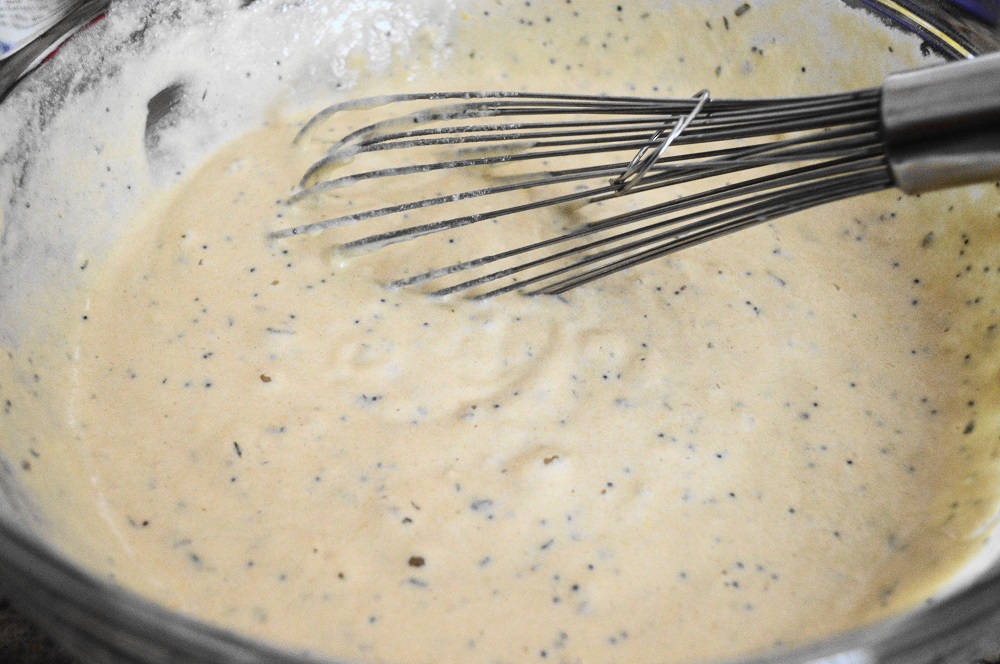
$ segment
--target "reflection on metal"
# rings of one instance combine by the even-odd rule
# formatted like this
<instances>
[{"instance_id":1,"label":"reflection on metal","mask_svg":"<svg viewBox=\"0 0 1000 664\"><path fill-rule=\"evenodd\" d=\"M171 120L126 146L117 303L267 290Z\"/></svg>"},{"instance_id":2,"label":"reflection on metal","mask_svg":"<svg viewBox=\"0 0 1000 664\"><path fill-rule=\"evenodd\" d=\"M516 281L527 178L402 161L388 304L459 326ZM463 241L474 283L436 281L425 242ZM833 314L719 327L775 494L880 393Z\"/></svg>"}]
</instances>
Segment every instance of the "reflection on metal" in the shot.
<instances>
[{"instance_id":1,"label":"reflection on metal","mask_svg":"<svg viewBox=\"0 0 1000 664\"><path fill-rule=\"evenodd\" d=\"M22 44L0 63L0 102L17 83L46 59L67 39L80 29L86 26L104 13L111 0L74 0L59 8L62 17L50 27L39 34L32 37L26 44Z\"/></svg>"},{"instance_id":2,"label":"reflection on metal","mask_svg":"<svg viewBox=\"0 0 1000 664\"><path fill-rule=\"evenodd\" d=\"M970 12L967 5L972 4L989 9L999 0L903 0L842 0L848 5L866 9L882 17L886 23L916 34L924 39L927 47L950 59L971 58L981 54L1000 50L1000 27L981 18L990 12Z\"/></svg>"},{"instance_id":3,"label":"reflection on metal","mask_svg":"<svg viewBox=\"0 0 1000 664\"><path fill-rule=\"evenodd\" d=\"M804 664L873 664L876 660L872 653L864 649L859 649L837 653L829 656L811 660Z\"/></svg>"},{"instance_id":4,"label":"reflection on metal","mask_svg":"<svg viewBox=\"0 0 1000 664\"><path fill-rule=\"evenodd\" d=\"M24 526L36 526L41 523L41 518L37 509L21 485L14 465L4 456L0 454L0 515L4 520Z\"/></svg>"},{"instance_id":5,"label":"reflection on metal","mask_svg":"<svg viewBox=\"0 0 1000 664\"><path fill-rule=\"evenodd\" d=\"M975 54L951 35L936 26L915 11L894 0L869 0L865 3L874 7L880 6L889 11L902 23L918 34L931 36L943 47L951 50L957 56L963 58L972 58Z\"/></svg>"}]
</instances>

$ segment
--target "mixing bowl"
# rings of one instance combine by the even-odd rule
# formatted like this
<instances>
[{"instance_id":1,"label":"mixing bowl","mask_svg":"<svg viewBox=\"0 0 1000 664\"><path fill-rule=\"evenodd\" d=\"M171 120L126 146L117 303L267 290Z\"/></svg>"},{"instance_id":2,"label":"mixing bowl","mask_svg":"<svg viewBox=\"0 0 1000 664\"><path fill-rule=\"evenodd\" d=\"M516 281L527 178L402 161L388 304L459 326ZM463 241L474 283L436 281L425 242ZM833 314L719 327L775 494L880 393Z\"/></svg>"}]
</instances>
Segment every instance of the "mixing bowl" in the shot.
<instances>
[{"instance_id":1,"label":"mixing bowl","mask_svg":"<svg viewBox=\"0 0 1000 664\"><path fill-rule=\"evenodd\" d=\"M162 112L177 103L185 79L143 80L129 60L150 56L151 43L179 63L175 70L209 68L208 78L245 68L259 75L262 63L280 60L289 48L245 30L246 21L229 21L240 12L257 11L251 2L234 3L221 13L181 3L122 2L107 20L88 31L32 76L0 108L6 130L0 140L0 347L20 384L0 386L8 416L13 408L35 408L41 418L66 416L47 411L46 403L57 401L36 370L74 352L71 340L59 338L53 323L67 305L62 293L73 288L90 265L124 229L124 221L156 188L174 182L182 167L175 158L193 143L218 144L240 124L266 115L271 100L240 97L217 100L216 114L178 119ZM78 559L102 555L91 551L59 551L45 540L45 524L55 510L69 517L101 508L75 504L39 505L31 493L32 431L19 431L0 442L0 585L18 606L79 657L93 662L304 662L318 659L273 646L171 612L89 571ZM760 657L761 662L824 662L844 664L951 662L964 664L1000 653L1000 565L988 551L939 600L895 618L813 644ZM935 3L921 6L891 2L850 2L848 8L831 0L823 11L834 14L874 8L885 18L891 39L912 45L913 38L902 30L918 33L932 53L964 58L997 44L996 33ZM337 51L345 33L317 36L316 47L334 52L332 67L309 62L288 74L304 99L322 98L350 76L350 57ZM125 139L114 135L117 109L93 107L89 122L64 111L75 101L103 88L119 87L121 103L144 112L145 127L124 129ZM126 171L151 152L157 155L150 181L108 192L101 173L96 173L97 154ZM211 64L185 58L186 30L199 21L210 23L219 41ZM28 339L48 342L48 356L25 357L20 351ZM824 42L813 45L835 69L838 51L845 44ZM287 6L284 11L318 11L314 2ZM183 132L161 132L164 123L178 123Z\"/></svg>"}]
</instances>

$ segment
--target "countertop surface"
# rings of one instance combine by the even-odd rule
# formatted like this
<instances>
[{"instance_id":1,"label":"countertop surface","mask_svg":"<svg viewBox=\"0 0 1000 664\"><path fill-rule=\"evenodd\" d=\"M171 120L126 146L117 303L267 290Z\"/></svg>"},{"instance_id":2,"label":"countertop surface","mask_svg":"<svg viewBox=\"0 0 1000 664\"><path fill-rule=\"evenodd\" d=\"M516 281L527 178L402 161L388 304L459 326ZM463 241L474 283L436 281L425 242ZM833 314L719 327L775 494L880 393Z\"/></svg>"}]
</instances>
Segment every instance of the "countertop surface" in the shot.
<instances>
[{"instance_id":1,"label":"countertop surface","mask_svg":"<svg viewBox=\"0 0 1000 664\"><path fill-rule=\"evenodd\" d=\"M0 664L76 664L77 660L67 654L32 624L13 609L6 598L0 598Z\"/></svg>"}]
</instances>

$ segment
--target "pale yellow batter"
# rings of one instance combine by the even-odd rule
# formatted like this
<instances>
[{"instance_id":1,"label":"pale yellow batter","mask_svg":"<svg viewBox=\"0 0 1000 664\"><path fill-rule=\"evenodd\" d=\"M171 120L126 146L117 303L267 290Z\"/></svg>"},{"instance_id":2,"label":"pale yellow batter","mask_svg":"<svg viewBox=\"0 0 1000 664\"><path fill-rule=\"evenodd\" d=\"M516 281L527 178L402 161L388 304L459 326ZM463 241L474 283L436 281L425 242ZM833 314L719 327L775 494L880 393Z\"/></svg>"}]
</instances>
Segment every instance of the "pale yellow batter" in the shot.
<instances>
[{"instance_id":1,"label":"pale yellow batter","mask_svg":"<svg viewBox=\"0 0 1000 664\"><path fill-rule=\"evenodd\" d=\"M480 304L382 288L404 260L430 261L447 236L346 261L330 255L331 236L268 241L267 233L318 213L313 207L288 209L280 203L324 145L290 146L300 120L276 119L219 151L160 200L94 273L86 301L65 328L76 349L64 421L33 426L84 451L89 477L65 480L58 491L99 503L111 537L82 538L79 525L50 525L68 553L120 584L190 615L292 648L359 662L677 662L766 652L843 631L919 605L980 550L996 502L998 202L992 189L903 199L890 192L761 227L609 278L559 299L507 297ZM809 55L764 38L769 19L760 10L698 17L698 7L665 22L648 7L567 1L492 8L493 18L457 30L449 79L420 80L417 64L400 65L399 88L498 87L687 94L722 67L717 94L751 94L764 81L792 81L790 93L860 82L808 79ZM724 64L696 57L705 39L732 41ZM511 31L505 44L480 39L487 29ZM557 26L538 37L522 21ZM46 464L46 442L37 442L36 470ZM658 52L656 67L635 54Z\"/></svg>"}]
</instances>

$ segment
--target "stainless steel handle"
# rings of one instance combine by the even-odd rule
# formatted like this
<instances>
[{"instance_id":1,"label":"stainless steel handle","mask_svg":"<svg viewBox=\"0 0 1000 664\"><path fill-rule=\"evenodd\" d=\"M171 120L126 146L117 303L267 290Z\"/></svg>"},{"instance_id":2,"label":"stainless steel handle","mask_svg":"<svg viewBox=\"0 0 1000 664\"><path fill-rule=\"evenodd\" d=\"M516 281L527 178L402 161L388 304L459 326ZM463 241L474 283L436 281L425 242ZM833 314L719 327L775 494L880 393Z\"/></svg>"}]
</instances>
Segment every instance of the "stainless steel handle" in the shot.
<instances>
[{"instance_id":1,"label":"stainless steel handle","mask_svg":"<svg viewBox=\"0 0 1000 664\"><path fill-rule=\"evenodd\" d=\"M990 54L975 59L891 75L884 81L881 113L890 167L898 188L910 194L1000 178L1000 54Z\"/></svg>"}]
</instances>

